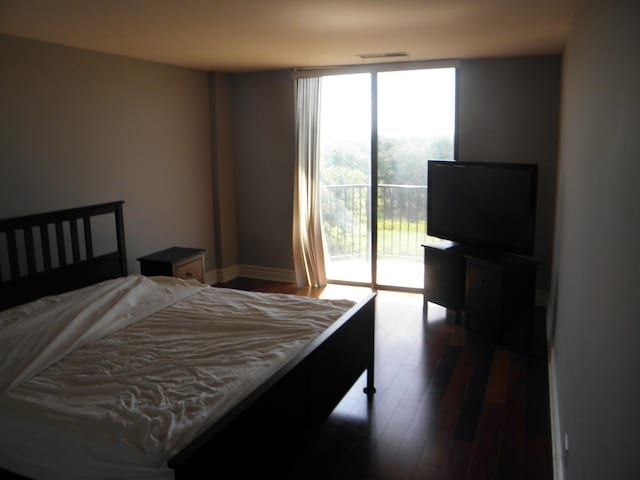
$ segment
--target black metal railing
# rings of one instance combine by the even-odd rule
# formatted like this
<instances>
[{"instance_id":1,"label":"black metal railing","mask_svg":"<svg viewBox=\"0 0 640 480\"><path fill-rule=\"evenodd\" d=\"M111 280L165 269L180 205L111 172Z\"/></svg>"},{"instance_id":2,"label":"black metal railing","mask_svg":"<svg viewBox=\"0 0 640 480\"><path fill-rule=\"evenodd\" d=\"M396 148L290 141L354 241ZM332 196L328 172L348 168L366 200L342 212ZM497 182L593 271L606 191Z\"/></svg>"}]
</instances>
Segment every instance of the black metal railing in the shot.
<instances>
[{"instance_id":1,"label":"black metal railing","mask_svg":"<svg viewBox=\"0 0 640 480\"><path fill-rule=\"evenodd\" d=\"M321 196L322 214L324 239L331 259L364 257L371 258L371 201L369 184L346 184L344 185L323 185ZM378 188L377 198L378 218L378 257L388 257L400 259L421 259L423 255L421 245L424 241L426 233L426 209L427 187L414 185L394 185L380 184Z\"/></svg>"}]
</instances>

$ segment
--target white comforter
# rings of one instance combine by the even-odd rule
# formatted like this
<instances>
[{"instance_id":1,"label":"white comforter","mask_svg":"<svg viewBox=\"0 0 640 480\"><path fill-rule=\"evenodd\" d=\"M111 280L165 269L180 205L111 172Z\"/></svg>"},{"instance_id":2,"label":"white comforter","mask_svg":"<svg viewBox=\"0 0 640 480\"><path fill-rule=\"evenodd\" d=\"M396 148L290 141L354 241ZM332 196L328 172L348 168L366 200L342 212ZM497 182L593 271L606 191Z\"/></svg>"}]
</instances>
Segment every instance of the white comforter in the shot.
<instances>
[{"instance_id":1,"label":"white comforter","mask_svg":"<svg viewBox=\"0 0 640 480\"><path fill-rule=\"evenodd\" d=\"M71 293L0 313L0 381L4 391L0 396L0 466L36 478L172 478L165 462L341 316L354 302L320 300L288 295L255 293L213 288L174 279L132 276L83 289L82 295ZM31 348L31 338L40 348Z\"/></svg>"}]
</instances>

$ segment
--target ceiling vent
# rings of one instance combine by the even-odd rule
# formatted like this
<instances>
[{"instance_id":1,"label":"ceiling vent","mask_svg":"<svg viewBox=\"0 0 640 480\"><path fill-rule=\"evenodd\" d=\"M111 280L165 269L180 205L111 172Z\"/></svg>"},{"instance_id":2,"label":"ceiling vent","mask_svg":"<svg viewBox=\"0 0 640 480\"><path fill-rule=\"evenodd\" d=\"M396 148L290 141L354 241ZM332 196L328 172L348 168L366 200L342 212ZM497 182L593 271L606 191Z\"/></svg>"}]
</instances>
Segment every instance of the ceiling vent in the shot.
<instances>
[{"instance_id":1,"label":"ceiling vent","mask_svg":"<svg viewBox=\"0 0 640 480\"><path fill-rule=\"evenodd\" d=\"M388 60L409 59L409 54L406 52L387 52L385 53L374 53L360 54L356 55L364 62L369 61L383 61Z\"/></svg>"}]
</instances>

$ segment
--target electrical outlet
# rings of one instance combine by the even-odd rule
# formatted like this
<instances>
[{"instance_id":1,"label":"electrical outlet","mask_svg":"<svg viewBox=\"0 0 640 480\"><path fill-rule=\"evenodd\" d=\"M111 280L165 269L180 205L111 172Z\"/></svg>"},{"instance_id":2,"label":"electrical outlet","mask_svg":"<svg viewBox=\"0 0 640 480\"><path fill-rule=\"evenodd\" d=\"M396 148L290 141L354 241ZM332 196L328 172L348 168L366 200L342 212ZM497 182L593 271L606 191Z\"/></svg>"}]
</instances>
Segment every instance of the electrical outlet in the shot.
<instances>
[{"instance_id":1,"label":"electrical outlet","mask_svg":"<svg viewBox=\"0 0 640 480\"><path fill-rule=\"evenodd\" d=\"M563 445L562 454L565 465L566 464L568 460L569 450L569 437L568 433L565 433L563 437Z\"/></svg>"}]
</instances>

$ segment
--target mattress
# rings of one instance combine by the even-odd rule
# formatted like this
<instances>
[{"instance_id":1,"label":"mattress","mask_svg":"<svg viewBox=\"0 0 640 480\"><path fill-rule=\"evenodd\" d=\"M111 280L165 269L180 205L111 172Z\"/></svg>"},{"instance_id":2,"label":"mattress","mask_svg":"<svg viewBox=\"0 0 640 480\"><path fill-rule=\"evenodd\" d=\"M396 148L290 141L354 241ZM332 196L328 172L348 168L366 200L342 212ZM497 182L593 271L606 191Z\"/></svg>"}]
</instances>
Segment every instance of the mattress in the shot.
<instances>
[{"instance_id":1,"label":"mattress","mask_svg":"<svg viewBox=\"0 0 640 480\"><path fill-rule=\"evenodd\" d=\"M291 295L258 293L208 287L197 282L161 277L148 278L134 275L0 312L0 387L0 467L33 478L88 479L111 478L168 479L174 477L166 462L312 341L354 304L348 300L322 300Z\"/></svg>"}]
</instances>

